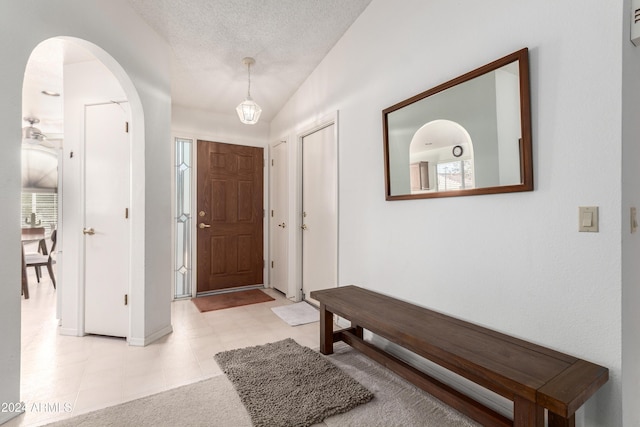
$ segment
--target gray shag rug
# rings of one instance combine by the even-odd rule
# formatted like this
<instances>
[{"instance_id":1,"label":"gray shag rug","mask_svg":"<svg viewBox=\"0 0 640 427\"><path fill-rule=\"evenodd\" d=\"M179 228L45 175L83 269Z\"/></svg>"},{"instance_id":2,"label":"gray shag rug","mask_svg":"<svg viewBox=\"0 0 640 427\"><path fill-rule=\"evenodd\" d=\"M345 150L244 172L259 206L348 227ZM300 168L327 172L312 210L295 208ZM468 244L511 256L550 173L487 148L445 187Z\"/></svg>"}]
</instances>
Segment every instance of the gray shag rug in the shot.
<instances>
[{"instance_id":1,"label":"gray shag rug","mask_svg":"<svg viewBox=\"0 0 640 427\"><path fill-rule=\"evenodd\" d=\"M178 426L227 427L252 427L251 419L229 379L221 374L209 379L110 407L68 418L49 425L57 427L172 427ZM337 342L334 347L335 353L326 357L376 395L369 403L358 406L347 412L329 417L314 427L481 427L478 423L472 421L345 344ZM283 413L301 407L296 400L290 400ZM264 396L269 395L273 389L265 385L268 389Z\"/></svg>"},{"instance_id":2,"label":"gray shag rug","mask_svg":"<svg viewBox=\"0 0 640 427\"><path fill-rule=\"evenodd\" d=\"M240 398L249 413L254 426L259 427L284 427L295 426L306 427L320 422L333 415L344 413L372 399L374 395L321 354L299 344L289 338L278 342L223 352L215 355L215 359L229 379L233 383Z\"/></svg>"}]
</instances>

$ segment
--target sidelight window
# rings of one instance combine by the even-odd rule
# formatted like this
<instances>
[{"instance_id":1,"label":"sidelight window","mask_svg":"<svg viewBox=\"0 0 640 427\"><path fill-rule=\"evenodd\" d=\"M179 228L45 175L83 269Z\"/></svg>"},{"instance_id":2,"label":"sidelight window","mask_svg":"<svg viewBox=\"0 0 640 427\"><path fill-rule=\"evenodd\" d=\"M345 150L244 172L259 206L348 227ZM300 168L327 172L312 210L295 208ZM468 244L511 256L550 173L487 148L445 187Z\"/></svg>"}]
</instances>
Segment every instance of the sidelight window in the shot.
<instances>
[{"instance_id":1,"label":"sidelight window","mask_svg":"<svg viewBox=\"0 0 640 427\"><path fill-rule=\"evenodd\" d=\"M192 297L191 281L192 275L192 235L191 224L192 220L191 203L192 179L193 139L175 138L175 212L174 222L175 232L175 248L174 273L175 279L174 298Z\"/></svg>"}]
</instances>

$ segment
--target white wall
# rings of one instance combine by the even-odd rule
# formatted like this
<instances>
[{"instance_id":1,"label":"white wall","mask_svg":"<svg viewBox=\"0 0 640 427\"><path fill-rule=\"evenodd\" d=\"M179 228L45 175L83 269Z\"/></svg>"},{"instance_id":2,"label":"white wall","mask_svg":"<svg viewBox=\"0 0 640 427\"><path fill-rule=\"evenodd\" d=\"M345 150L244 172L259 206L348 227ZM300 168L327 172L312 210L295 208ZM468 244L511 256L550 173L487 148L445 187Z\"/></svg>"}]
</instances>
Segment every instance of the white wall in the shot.
<instances>
[{"instance_id":1,"label":"white wall","mask_svg":"<svg viewBox=\"0 0 640 427\"><path fill-rule=\"evenodd\" d=\"M237 115L232 112L228 115L215 114L204 110L190 108L178 105L174 105L172 109L172 121L171 125L172 131L176 136L185 135L190 135L197 138L217 142L262 147L267 144L269 133L269 123L261 121L254 125L248 125L241 123Z\"/></svg>"},{"instance_id":2,"label":"white wall","mask_svg":"<svg viewBox=\"0 0 640 427\"><path fill-rule=\"evenodd\" d=\"M408 0L398 1L374 0L272 122L271 139L290 133L298 124L339 109L340 113L340 198L339 283L361 285L604 365L610 369L610 380L578 413L578 426L621 426L621 221L620 214L622 42L622 4L592 0L586 2L543 0L465 2ZM384 202L381 110L399 101L522 48L530 48L535 192L425 200ZM578 206L600 206L600 233L577 233ZM580 19L574 18L579 5Z\"/></svg>"},{"instance_id":3,"label":"white wall","mask_svg":"<svg viewBox=\"0 0 640 427\"><path fill-rule=\"evenodd\" d=\"M140 219L142 230L138 237L145 251L136 264L134 273L144 278L144 286L139 295L132 295L133 301L143 307L143 319L135 328L135 333L144 338L152 337L170 326L170 194L170 150L167 142L170 137L170 88L169 51L165 43L138 18L122 0L95 0L91 2L80 2L69 0L55 0L44 2L32 0L16 1L2 0L0 4L0 56L5 59L0 63L0 90L3 95L0 101L0 143L4 161L0 173L0 223L3 227L0 242L0 323L2 342L0 349L0 402L16 402L20 401L19 384L20 362L20 290L19 217L14 213L19 212L20 188L20 144L22 80L29 55L38 43L51 37L69 36L87 40L99 46L121 65L124 72L118 78L129 78L130 88L138 92L141 101L138 113L144 115L144 128L133 130L144 142L141 154L146 166L142 184L133 196L144 201ZM0 424L14 414L0 412Z\"/></svg>"},{"instance_id":4,"label":"white wall","mask_svg":"<svg viewBox=\"0 0 640 427\"><path fill-rule=\"evenodd\" d=\"M640 266L640 229L631 235L630 226L630 207L636 207L640 213L640 56L640 48L633 46L630 40L629 22L630 18L630 0L625 0L623 14L623 35L622 39L623 65L622 98L623 113L622 118L622 192L621 215L622 243L622 319L623 349L622 358L623 380L623 418L625 426L640 426L640 410L638 403L640 399L640 333L640 311L637 306L640 299L640 288L639 284Z\"/></svg>"}]
</instances>

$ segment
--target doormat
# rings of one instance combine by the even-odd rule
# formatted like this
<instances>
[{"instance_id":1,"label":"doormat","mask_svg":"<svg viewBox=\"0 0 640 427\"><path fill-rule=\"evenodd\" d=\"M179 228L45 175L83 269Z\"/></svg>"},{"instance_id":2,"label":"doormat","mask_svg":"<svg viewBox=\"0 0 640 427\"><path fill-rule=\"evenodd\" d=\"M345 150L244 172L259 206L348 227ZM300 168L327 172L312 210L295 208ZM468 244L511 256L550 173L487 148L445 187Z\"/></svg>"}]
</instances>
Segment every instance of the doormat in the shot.
<instances>
[{"instance_id":1,"label":"doormat","mask_svg":"<svg viewBox=\"0 0 640 427\"><path fill-rule=\"evenodd\" d=\"M372 393L321 354L298 344L293 339L289 338L274 343L217 353L214 358L222 370L233 384L249 414L255 427L288 426L304 427L319 423L327 417L346 412L357 406L370 401L373 397Z\"/></svg>"},{"instance_id":2,"label":"doormat","mask_svg":"<svg viewBox=\"0 0 640 427\"><path fill-rule=\"evenodd\" d=\"M284 321L291 326L296 326L314 322L318 322L320 317L318 309L317 309L307 302L301 302L277 307L272 307L271 310Z\"/></svg>"},{"instance_id":3,"label":"doormat","mask_svg":"<svg viewBox=\"0 0 640 427\"><path fill-rule=\"evenodd\" d=\"M200 312L205 312L259 303L271 301L275 299L258 289L253 289L253 290L230 292L221 294L195 298L191 300L193 302Z\"/></svg>"}]
</instances>

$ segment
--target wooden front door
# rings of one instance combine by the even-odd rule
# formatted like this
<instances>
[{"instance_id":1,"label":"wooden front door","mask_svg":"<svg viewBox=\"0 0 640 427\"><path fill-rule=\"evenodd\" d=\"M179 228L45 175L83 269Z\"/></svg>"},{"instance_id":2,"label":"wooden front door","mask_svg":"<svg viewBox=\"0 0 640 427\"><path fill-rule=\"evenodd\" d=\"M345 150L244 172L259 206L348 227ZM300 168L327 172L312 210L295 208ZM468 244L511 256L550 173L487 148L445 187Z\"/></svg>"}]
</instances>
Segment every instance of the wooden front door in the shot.
<instances>
[{"instance_id":1,"label":"wooden front door","mask_svg":"<svg viewBox=\"0 0 640 427\"><path fill-rule=\"evenodd\" d=\"M202 293L223 289L262 284L263 280L263 148L251 147L198 140L198 149L197 173L198 211L196 215L197 223L197 292Z\"/></svg>"}]
</instances>

